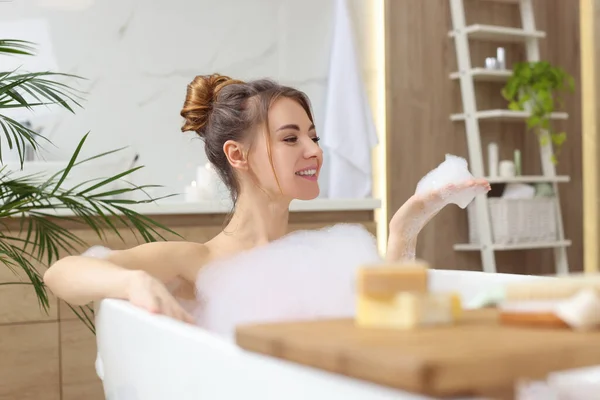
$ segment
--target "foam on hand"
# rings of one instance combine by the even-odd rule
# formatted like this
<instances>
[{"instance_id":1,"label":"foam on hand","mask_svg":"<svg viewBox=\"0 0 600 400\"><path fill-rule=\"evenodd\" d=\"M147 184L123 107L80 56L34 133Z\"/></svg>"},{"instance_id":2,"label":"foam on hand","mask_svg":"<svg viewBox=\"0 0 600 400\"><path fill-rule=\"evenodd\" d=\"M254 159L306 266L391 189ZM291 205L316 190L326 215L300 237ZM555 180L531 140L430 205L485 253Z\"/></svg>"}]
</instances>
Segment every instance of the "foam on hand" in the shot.
<instances>
[{"instance_id":1,"label":"foam on hand","mask_svg":"<svg viewBox=\"0 0 600 400\"><path fill-rule=\"evenodd\" d=\"M464 158L456 156L450 154L446 154L445 159L438 167L432 170L418 182L415 194L424 194L444 188L451 184L459 184L474 179L473 175L469 172L467 162ZM482 192L482 188L470 188L464 189L457 193L449 192L445 200L448 203L453 203L464 209L474 199L476 195Z\"/></svg>"},{"instance_id":2,"label":"foam on hand","mask_svg":"<svg viewBox=\"0 0 600 400\"><path fill-rule=\"evenodd\" d=\"M196 286L199 306L193 312L199 326L232 339L237 325L244 324L328 318L352 317L355 313L355 285L357 270L366 264L377 264L382 261L377 249L375 238L361 225L339 224L322 230L296 231L270 243L212 263L202 268L197 278Z\"/></svg>"}]
</instances>

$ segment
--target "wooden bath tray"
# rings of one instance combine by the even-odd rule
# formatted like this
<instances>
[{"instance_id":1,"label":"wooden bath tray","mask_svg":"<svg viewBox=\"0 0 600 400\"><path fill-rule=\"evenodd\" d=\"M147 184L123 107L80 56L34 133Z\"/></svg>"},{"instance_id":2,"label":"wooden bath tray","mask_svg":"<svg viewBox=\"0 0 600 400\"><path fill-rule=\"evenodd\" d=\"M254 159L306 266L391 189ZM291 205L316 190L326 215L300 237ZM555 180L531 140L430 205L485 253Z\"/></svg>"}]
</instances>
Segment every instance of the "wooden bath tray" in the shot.
<instances>
[{"instance_id":1,"label":"wooden bath tray","mask_svg":"<svg viewBox=\"0 0 600 400\"><path fill-rule=\"evenodd\" d=\"M357 328L351 320L328 320L239 326L235 340L243 349L404 390L431 396L486 395L498 390L510 390L521 378L542 379L550 372L600 364L600 331L584 333L558 328L509 327L498 323L498 312L493 309L466 311L462 321L456 325L407 331Z\"/></svg>"}]
</instances>

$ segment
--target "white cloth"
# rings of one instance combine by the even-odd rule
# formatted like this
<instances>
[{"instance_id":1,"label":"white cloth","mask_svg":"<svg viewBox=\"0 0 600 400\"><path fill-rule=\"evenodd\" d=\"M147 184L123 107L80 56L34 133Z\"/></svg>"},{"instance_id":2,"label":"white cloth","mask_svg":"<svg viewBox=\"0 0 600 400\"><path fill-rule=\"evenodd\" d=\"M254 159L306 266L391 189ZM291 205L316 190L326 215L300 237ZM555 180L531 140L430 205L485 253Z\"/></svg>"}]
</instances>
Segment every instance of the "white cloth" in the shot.
<instances>
[{"instance_id":1,"label":"white cloth","mask_svg":"<svg viewBox=\"0 0 600 400\"><path fill-rule=\"evenodd\" d=\"M363 198L372 196L372 150L378 143L377 133L368 103L357 55L349 12L345 0L336 0L333 42L329 72L323 139L323 145L330 150L328 198Z\"/></svg>"}]
</instances>

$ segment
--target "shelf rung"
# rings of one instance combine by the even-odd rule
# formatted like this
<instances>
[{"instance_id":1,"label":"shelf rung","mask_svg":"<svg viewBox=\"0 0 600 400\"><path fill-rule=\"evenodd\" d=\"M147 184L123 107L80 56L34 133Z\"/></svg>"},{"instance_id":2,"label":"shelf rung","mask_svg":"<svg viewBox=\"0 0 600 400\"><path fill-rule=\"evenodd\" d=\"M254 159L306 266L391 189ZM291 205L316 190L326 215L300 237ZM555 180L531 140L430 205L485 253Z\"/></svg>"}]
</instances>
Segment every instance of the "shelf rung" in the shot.
<instances>
[{"instance_id":1,"label":"shelf rung","mask_svg":"<svg viewBox=\"0 0 600 400\"><path fill-rule=\"evenodd\" d=\"M537 39L545 38L546 33L542 31L527 31L523 29L509 27L490 25L476 24L465 27L465 34L471 39L495 41L514 42L522 42L532 38ZM457 33L455 30L448 33L450 37L455 37Z\"/></svg>"},{"instance_id":2,"label":"shelf rung","mask_svg":"<svg viewBox=\"0 0 600 400\"><path fill-rule=\"evenodd\" d=\"M496 70L478 67L472 69L468 72L472 75L474 80L478 81L497 82L502 82L507 81L512 74L512 70ZM456 80L460 78L460 72L454 72L450 74L450 79Z\"/></svg>"},{"instance_id":3,"label":"shelf rung","mask_svg":"<svg viewBox=\"0 0 600 400\"><path fill-rule=\"evenodd\" d=\"M479 0L482 1L491 3L492 2L508 4L518 4L520 0Z\"/></svg>"},{"instance_id":4,"label":"shelf rung","mask_svg":"<svg viewBox=\"0 0 600 400\"><path fill-rule=\"evenodd\" d=\"M475 113L475 117L478 119L497 120L502 121L510 121L525 120L529 117L530 113L525 111L521 111L505 110L499 109L497 110L489 110L479 111ZM564 112L555 112L550 115L550 119L561 120L568 119L568 114ZM451 114L450 119L453 121L464 121L466 118L466 114L462 113L457 114Z\"/></svg>"},{"instance_id":5,"label":"shelf rung","mask_svg":"<svg viewBox=\"0 0 600 400\"><path fill-rule=\"evenodd\" d=\"M567 247L571 245L571 240L561 240L563 241L541 242L526 243L512 244L494 244L491 246L493 250L500 251L523 250ZM468 243L466 244L455 244L454 249L458 251L478 251L482 249L482 245L478 244L472 244Z\"/></svg>"},{"instance_id":6,"label":"shelf rung","mask_svg":"<svg viewBox=\"0 0 600 400\"><path fill-rule=\"evenodd\" d=\"M490 183L553 183L559 183L570 182L570 176L562 176L548 177L541 175L543 176L518 176L509 178L497 177L484 177Z\"/></svg>"}]
</instances>

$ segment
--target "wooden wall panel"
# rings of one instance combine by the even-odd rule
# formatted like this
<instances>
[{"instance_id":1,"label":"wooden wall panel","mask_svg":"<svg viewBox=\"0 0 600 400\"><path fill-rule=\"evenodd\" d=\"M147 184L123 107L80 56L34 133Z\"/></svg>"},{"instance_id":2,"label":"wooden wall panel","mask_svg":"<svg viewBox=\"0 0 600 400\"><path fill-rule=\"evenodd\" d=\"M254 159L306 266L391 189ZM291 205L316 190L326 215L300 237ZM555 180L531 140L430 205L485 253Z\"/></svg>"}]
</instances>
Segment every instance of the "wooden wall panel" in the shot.
<instances>
[{"instance_id":1,"label":"wooden wall panel","mask_svg":"<svg viewBox=\"0 0 600 400\"><path fill-rule=\"evenodd\" d=\"M545 18L539 21L539 27L547 32L547 38L541 42L542 57L563 68L575 78L575 92L565 95L564 109L569 115L569 119L556 124L556 129L565 129L568 138L560 153L557 173L561 175L568 175L572 178L569 183L560 184L561 206L566 237L572 240L573 244L567 250L570 267L572 271L582 271L584 246L583 237L583 174L581 157L582 153L582 135L581 68L579 8L578 1L548 0L537 0L535 4L535 9L545 13ZM547 250L542 253L544 257L541 264L551 264L553 259L551 250ZM528 263L533 264L536 260L530 251ZM532 137L530 146L534 145Z\"/></svg>"},{"instance_id":2,"label":"wooden wall panel","mask_svg":"<svg viewBox=\"0 0 600 400\"><path fill-rule=\"evenodd\" d=\"M97 352L95 337L91 331L83 324L78 320L71 320L69 321L61 321L60 339L61 347L61 354L62 400L103 400L104 396L101 382L97 376L95 368L95 363Z\"/></svg>"},{"instance_id":3,"label":"wooden wall panel","mask_svg":"<svg viewBox=\"0 0 600 400\"><path fill-rule=\"evenodd\" d=\"M0 325L0 400L60 400L60 393L58 332L59 327L57 322L47 322L45 323L35 323Z\"/></svg>"},{"instance_id":4,"label":"wooden wall panel","mask_svg":"<svg viewBox=\"0 0 600 400\"><path fill-rule=\"evenodd\" d=\"M30 285L22 285L0 285L0 324L45 321L53 321L57 319L57 302L55 296L49 296L50 308L47 313L42 309L32 288ZM20 277L16 276L7 268L2 264L0 264L0 283L15 282L19 282Z\"/></svg>"},{"instance_id":5,"label":"wooden wall panel","mask_svg":"<svg viewBox=\"0 0 600 400\"><path fill-rule=\"evenodd\" d=\"M388 212L389 218L413 194L417 183L426 173L442 162L446 153L467 157L465 124L449 121L449 114L462 111L462 98L458 81L449 80L449 73L456 71L456 54L453 40L447 36L452 27L448 0L415 1L411 0L388 0L386 17L388 114L387 160L388 164ZM561 154L558 172L572 176L572 182L560 186L566 235L574 244L568 253L571 270L582 269L581 198L581 166L575 159L581 154L580 127L580 103L576 94L566 97L570 120L560 124L570 134ZM418 254L437 268L481 270L480 252L458 252L453 250L453 244L468 242L467 212L451 204L437 215L422 231L418 241ZM537 28L547 30L548 38L540 41L542 57L558 63L578 79L579 54L576 49L578 41L578 11L575 2L534 0ZM485 164L487 143L495 140L500 146L500 159L511 159L514 149L520 149L523 154L523 174L539 174L541 169L539 153L535 136L530 132L526 132L524 123L485 122L480 124ZM540 274L553 272L554 264L552 250L530 250L526 251L497 252L496 260L499 272ZM520 27L520 13L517 4L471 0L465 0L467 22ZM483 66L486 57L495 55L496 46L505 47L508 67L525 57L525 45L498 42L494 43L471 41L470 48L473 67ZM477 109L506 108L507 104L500 94L502 83L476 83Z\"/></svg>"}]
</instances>

